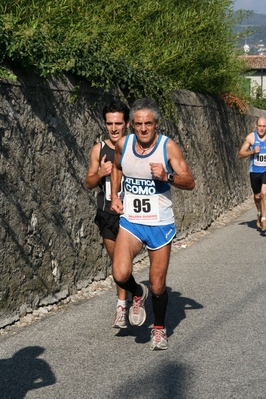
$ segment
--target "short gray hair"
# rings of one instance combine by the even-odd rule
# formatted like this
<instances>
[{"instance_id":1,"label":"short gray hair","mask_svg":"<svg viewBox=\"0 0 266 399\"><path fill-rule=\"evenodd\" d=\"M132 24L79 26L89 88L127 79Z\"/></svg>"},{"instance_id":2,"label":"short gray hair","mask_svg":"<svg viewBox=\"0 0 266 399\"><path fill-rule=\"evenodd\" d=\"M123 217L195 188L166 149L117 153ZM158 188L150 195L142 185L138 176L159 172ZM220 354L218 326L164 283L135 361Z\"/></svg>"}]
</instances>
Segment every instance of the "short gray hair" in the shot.
<instances>
[{"instance_id":1,"label":"short gray hair","mask_svg":"<svg viewBox=\"0 0 266 399\"><path fill-rule=\"evenodd\" d=\"M131 107L130 108L130 120L132 124L134 120L134 115L137 111L145 109L150 110L153 114L155 122L158 123L161 117L161 113L158 104L154 100L147 98L140 98L142 99L135 100Z\"/></svg>"}]
</instances>

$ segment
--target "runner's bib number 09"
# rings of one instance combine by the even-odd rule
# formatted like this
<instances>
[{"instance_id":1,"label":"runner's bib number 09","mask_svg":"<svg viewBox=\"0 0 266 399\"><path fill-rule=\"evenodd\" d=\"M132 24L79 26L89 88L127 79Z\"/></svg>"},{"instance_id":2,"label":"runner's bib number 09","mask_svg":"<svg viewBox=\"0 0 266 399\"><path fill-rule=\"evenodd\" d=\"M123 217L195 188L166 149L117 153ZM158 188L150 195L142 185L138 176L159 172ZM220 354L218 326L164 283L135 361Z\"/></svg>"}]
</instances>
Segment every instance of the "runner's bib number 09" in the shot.
<instances>
[{"instance_id":1,"label":"runner's bib number 09","mask_svg":"<svg viewBox=\"0 0 266 399\"><path fill-rule=\"evenodd\" d=\"M266 154L257 154L256 156L255 154L254 161L254 165L259 166L266 166Z\"/></svg>"}]
</instances>

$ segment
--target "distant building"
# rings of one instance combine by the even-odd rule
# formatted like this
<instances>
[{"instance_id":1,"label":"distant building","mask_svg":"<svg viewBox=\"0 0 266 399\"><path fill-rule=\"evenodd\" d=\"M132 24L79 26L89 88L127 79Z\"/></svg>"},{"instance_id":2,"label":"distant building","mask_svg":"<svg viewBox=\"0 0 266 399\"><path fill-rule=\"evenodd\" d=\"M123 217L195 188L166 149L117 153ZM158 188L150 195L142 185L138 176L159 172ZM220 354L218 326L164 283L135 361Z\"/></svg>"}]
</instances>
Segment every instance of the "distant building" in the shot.
<instances>
[{"instance_id":1,"label":"distant building","mask_svg":"<svg viewBox=\"0 0 266 399\"><path fill-rule=\"evenodd\" d=\"M247 66L248 68L247 73L245 76L249 81L248 89L250 96L255 97L266 97L266 55L260 54L262 55L244 55L239 58L247 60Z\"/></svg>"}]
</instances>

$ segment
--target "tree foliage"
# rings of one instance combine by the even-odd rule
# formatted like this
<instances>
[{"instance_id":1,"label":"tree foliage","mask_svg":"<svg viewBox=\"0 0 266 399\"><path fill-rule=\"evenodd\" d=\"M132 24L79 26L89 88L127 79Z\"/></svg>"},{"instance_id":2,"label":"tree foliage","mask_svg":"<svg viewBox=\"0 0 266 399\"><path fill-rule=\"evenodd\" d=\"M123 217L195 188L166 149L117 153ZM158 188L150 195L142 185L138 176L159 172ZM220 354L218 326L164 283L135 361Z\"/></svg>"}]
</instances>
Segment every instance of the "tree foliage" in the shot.
<instances>
[{"instance_id":1,"label":"tree foliage","mask_svg":"<svg viewBox=\"0 0 266 399\"><path fill-rule=\"evenodd\" d=\"M107 89L111 86L117 86L125 90L129 96L150 96L160 101L168 101L172 90L179 88L214 94L230 92L241 95L240 75L243 70L243 64L239 60L233 50L236 37L233 29L239 19L245 17L243 13L234 14L231 0L159 0L130 0L88 0L7 0L0 3L0 65L6 62L14 63L24 68L34 68L36 72L42 76L64 72L69 72L86 79L94 86Z\"/></svg>"}]
</instances>

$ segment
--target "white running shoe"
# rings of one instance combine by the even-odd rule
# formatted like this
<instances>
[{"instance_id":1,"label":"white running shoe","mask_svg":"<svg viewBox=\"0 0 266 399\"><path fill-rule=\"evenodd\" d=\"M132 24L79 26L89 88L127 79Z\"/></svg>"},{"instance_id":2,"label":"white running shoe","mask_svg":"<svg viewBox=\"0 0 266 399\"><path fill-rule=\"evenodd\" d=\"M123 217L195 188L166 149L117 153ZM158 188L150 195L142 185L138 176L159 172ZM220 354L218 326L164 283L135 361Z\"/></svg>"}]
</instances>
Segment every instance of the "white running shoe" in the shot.
<instances>
[{"instance_id":1,"label":"white running shoe","mask_svg":"<svg viewBox=\"0 0 266 399\"><path fill-rule=\"evenodd\" d=\"M126 319L127 321L127 308L123 308L120 304L118 307L117 305L115 317L113 325L114 328L127 328Z\"/></svg>"},{"instance_id":2,"label":"white running shoe","mask_svg":"<svg viewBox=\"0 0 266 399\"><path fill-rule=\"evenodd\" d=\"M146 318L146 313L144 305L145 301L148 296L148 289L144 284L140 283L141 287L142 287L143 293L141 297L134 296L133 299L132 305L129 309L129 320L130 324L136 326L140 326L145 322Z\"/></svg>"},{"instance_id":3,"label":"white running shoe","mask_svg":"<svg viewBox=\"0 0 266 399\"><path fill-rule=\"evenodd\" d=\"M164 328L162 329L152 329L151 333L150 348L152 350L164 350L168 349L168 338L166 334L166 329Z\"/></svg>"}]
</instances>

